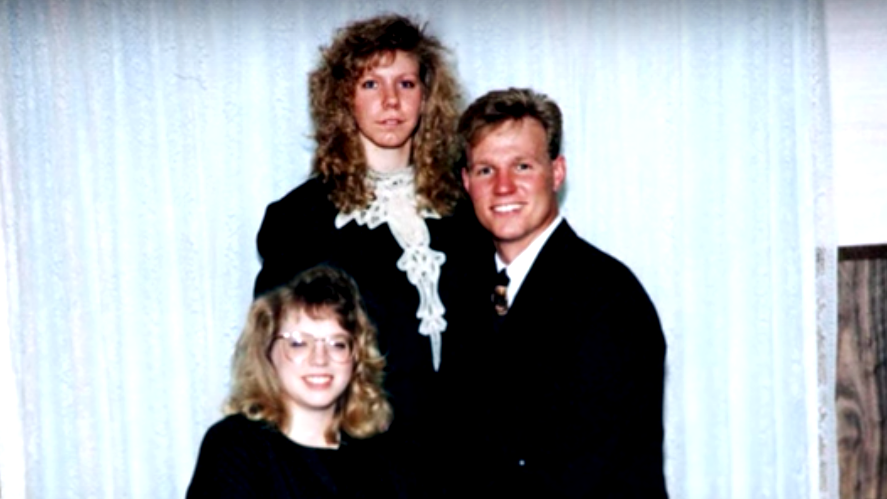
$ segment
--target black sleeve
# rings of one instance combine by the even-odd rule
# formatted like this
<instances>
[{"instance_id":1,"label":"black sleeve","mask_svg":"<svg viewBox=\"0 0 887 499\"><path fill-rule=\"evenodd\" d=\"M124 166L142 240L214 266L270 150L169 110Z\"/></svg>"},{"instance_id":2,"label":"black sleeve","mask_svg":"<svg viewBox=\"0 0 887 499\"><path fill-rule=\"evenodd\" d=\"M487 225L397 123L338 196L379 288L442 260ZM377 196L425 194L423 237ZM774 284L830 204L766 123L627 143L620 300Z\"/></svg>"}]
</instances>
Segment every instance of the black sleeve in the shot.
<instances>
[{"instance_id":1,"label":"black sleeve","mask_svg":"<svg viewBox=\"0 0 887 499\"><path fill-rule=\"evenodd\" d=\"M605 462L608 495L602 497L628 499L667 499L663 469L663 406L665 342L657 312L646 292L631 272L626 269L619 280L624 283L619 290L614 289L609 302L594 320L595 326L606 333L613 341L612 352L616 361L611 366L613 374L613 389L605 400L605 410L613 412L607 417L610 427L605 438L611 442L607 447L611 450ZM574 480L581 480L582 476L573 476Z\"/></svg>"},{"instance_id":2,"label":"black sleeve","mask_svg":"<svg viewBox=\"0 0 887 499\"><path fill-rule=\"evenodd\" d=\"M262 266L256 278L254 288L254 298L285 283L288 275L294 274L296 266L286 255L287 241L285 225L286 216L281 212L280 203L273 203L268 206L256 239L258 255L262 261Z\"/></svg>"},{"instance_id":3,"label":"black sleeve","mask_svg":"<svg viewBox=\"0 0 887 499\"><path fill-rule=\"evenodd\" d=\"M237 431L224 421L209 428L203 440L194 473L187 492L187 499L207 498L230 499L258 498L263 496L261 480L256 476L256 469L262 466L257 457L256 447L261 443L254 439L246 438L241 431Z\"/></svg>"},{"instance_id":4,"label":"black sleeve","mask_svg":"<svg viewBox=\"0 0 887 499\"><path fill-rule=\"evenodd\" d=\"M266 211L256 239L258 253L262 263L262 267L256 278L254 288L254 298L262 294L286 283L302 271L323 261L329 257L327 249L334 230L334 221L336 210L326 195L326 189L319 179L311 179L294 190L282 199L269 205Z\"/></svg>"},{"instance_id":5,"label":"black sleeve","mask_svg":"<svg viewBox=\"0 0 887 499\"><path fill-rule=\"evenodd\" d=\"M621 446L621 457L633 470L621 469L622 479L627 493L624 497L667 499L663 464L663 445L664 433L663 406L666 346L660 322L654 306L639 283L635 289L635 299L637 314L631 326L636 329L629 334L635 334L641 344L635 348L629 370L635 375L630 377L629 393L635 394L633 400L629 399L626 405L626 416L629 421L638 421L634 425L623 427L623 439L629 444Z\"/></svg>"}]
</instances>

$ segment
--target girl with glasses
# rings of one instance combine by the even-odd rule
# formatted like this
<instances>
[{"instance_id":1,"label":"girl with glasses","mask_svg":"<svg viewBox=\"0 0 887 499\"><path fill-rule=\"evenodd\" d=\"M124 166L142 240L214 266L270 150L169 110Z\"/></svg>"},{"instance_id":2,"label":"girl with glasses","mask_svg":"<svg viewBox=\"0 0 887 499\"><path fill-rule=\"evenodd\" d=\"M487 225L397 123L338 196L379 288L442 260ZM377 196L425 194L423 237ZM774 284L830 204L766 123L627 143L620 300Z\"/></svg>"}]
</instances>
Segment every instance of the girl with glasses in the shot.
<instances>
[{"instance_id":1,"label":"girl with glasses","mask_svg":"<svg viewBox=\"0 0 887 499\"><path fill-rule=\"evenodd\" d=\"M367 438L386 430L393 415L381 386L384 361L377 348L375 330L369 320L356 284L344 271L321 265L300 273L294 280L256 299L249 310L247 323L236 345L233 361L231 392L225 404L226 417L211 427L205 435L187 497L239 498L252 497L398 497L397 483Z\"/></svg>"}]
</instances>

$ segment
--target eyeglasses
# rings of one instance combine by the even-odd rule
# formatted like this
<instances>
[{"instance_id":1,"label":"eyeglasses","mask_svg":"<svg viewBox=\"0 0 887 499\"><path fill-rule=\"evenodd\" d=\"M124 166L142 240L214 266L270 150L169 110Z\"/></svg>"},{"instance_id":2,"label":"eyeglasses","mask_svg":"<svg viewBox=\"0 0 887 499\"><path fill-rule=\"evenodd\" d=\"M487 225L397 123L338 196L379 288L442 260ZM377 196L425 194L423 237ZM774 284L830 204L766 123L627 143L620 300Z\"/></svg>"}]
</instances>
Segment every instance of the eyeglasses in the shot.
<instances>
[{"instance_id":1,"label":"eyeglasses","mask_svg":"<svg viewBox=\"0 0 887 499\"><path fill-rule=\"evenodd\" d=\"M339 363L347 362L352 359L353 347L353 340L351 336L343 334L334 335L326 338L318 338L306 333L294 332L288 332L277 335L276 338L285 340L285 355L290 361L297 362L301 362L308 358L310 354L316 352L316 346L320 343L331 361Z\"/></svg>"}]
</instances>

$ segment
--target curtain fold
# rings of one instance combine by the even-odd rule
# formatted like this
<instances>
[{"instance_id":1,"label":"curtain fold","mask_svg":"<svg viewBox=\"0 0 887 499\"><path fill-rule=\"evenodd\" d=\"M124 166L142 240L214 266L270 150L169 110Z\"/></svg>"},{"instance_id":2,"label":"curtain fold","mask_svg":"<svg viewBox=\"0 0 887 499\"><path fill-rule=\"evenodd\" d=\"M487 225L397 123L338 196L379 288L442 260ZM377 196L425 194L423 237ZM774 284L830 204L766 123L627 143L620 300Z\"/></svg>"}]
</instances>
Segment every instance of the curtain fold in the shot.
<instances>
[{"instance_id":1,"label":"curtain fold","mask_svg":"<svg viewBox=\"0 0 887 499\"><path fill-rule=\"evenodd\" d=\"M227 388L230 357L250 301L253 279L259 267L253 241L266 206L306 178L313 148L307 101L307 75L336 28L350 20L393 10L423 19L448 47L469 101L494 88L529 86L552 96L564 109L567 180L561 203L566 216L584 238L627 263L644 283L660 313L668 343L666 406L666 472L671 498L837 498L837 465L833 395L836 324L834 213L823 9L819 0L676 0L503 2L498 0L346 3L167 0L0 0L0 257L0 398L11 401L0 422L0 485L4 497L183 497L204 431L216 419Z\"/></svg>"},{"instance_id":2,"label":"curtain fold","mask_svg":"<svg viewBox=\"0 0 887 499\"><path fill-rule=\"evenodd\" d=\"M18 336L12 333L17 330L18 263L17 246L14 232L7 229L12 227L15 207L14 194L9 175L10 169L0 166L0 263L0 345L0 400L4 401L5 410L0 411L0 494L9 497L24 497L25 485L25 469L24 462L25 452L18 392L13 362L22 360L13 354L17 349L13 345ZM0 120L0 165L10 165L8 134L4 120ZM4 54L0 48L0 58Z\"/></svg>"}]
</instances>

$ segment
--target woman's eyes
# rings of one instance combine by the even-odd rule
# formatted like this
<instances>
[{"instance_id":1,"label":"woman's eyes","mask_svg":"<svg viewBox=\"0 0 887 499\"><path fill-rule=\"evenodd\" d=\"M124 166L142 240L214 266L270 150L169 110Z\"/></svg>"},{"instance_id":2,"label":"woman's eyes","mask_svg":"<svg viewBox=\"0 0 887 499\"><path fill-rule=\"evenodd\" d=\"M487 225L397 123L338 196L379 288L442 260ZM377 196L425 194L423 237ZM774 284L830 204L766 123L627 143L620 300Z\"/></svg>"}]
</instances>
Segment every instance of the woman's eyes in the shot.
<instances>
[{"instance_id":1,"label":"woman's eyes","mask_svg":"<svg viewBox=\"0 0 887 499\"><path fill-rule=\"evenodd\" d=\"M374 89L379 87L379 83L375 80L370 79L362 81L359 85L361 89ZM398 84L401 88L406 89L413 89L418 87L417 81L413 80L401 80Z\"/></svg>"}]
</instances>

